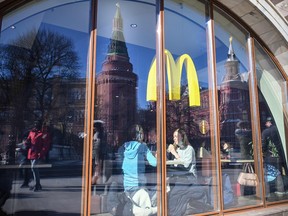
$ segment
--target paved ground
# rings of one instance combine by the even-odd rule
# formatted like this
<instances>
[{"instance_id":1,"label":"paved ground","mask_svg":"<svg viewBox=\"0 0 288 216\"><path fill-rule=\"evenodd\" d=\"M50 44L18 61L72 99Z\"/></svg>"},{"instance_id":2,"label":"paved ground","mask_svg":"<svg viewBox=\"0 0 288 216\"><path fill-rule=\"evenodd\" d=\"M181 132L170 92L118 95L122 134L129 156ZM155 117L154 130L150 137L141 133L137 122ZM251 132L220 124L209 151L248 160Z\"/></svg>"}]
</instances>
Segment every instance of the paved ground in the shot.
<instances>
[{"instance_id":1,"label":"paved ground","mask_svg":"<svg viewBox=\"0 0 288 216\"><path fill-rule=\"evenodd\" d=\"M42 178L41 183L44 190L37 192L30 191L29 188L20 188L21 181L13 182L13 187L11 192L11 196L6 202L2 209L9 215L22 216L34 216L59 215L66 216L80 215L81 209L81 194L82 190L81 185L81 178L74 177L70 178Z\"/></svg>"},{"instance_id":2,"label":"paved ground","mask_svg":"<svg viewBox=\"0 0 288 216\"><path fill-rule=\"evenodd\" d=\"M2 208L2 210L10 216L44 216L49 215L73 216L80 215L81 211L82 180L81 173L82 166L81 161L72 161L55 161L50 168L40 168L41 182L43 190L36 192L29 190L29 188L20 188L22 181L19 175L19 169L12 170L13 176L12 188L10 197ZM31 186L33 185L31 181Z\"/></svg>"},{"instance_id":3,"label":"paved ground","mask_svg":"<svg viewBox=\"0 0 288 216\"><path fill-rule=\"evenodd\" d=\"M20 188L21 180L14 180L12 185L11 196L6 202L2 209L10 216L77 216L81 215L81 210L82 182L82 178L78 171L72 175L71 169L67 170L63 169L57 169L58 171L51 174L41 172L45 174L41 179L43 190L38 192L29 191L29 188ZM248 215L246 214L255 215L287 215L288 205L284 204L283 206L276 206L272 208L257 210L251 210L251 214L248 212L236 214L239 215ZM97 194L93 187L91 201L92 202L91 215L103 216L107 216L110 214L98 214L101 207L99 204L100 198L97 186ZM77 163L72 162L68 164L70 168L75 165L74 171L75 171ZM61 164L56 165L61 167ZM78 163L78 168L81 167ZM58 173L58 176L55 174Z\"/></svg>"}]
</instances>

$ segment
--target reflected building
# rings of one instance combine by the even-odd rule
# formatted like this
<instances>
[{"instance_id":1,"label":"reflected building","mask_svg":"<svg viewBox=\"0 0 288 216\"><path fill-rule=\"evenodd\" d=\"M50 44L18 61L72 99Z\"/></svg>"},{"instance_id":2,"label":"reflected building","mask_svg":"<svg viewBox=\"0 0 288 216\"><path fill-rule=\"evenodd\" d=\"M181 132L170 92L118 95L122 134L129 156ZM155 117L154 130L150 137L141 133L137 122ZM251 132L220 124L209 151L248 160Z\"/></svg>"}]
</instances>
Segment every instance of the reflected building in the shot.
<instances>
[{"instance_id":1,"label":"reflected building","mask_svg":"<svg viewBox=\"0 0 288 216\"><path fill-rule=\"evenodd\" d=\"M126 44L123 33L123 20L121 14L119 5L117 4L116 12L113 21L113 29L107 54L101 70L97 77L97 98L96 105L97 105L95 117L105 122L105 128L109 145L116 146L120 145L127 139L127 131L130 126L135 123L136 105L136 93L138 76L133 72L133 66L130 61Z\"/></svg>"},{"instance_id":2,"label":"reflected building","mask_svg":"<svg viewBox=\"0 0 288 216\"><path fill-rule=\"evenodd\" d=\"M234 52L232 44L232 38L230 38L230 44L228 52L228 57L225 63L225 69L226 73L220 86L219 109L219 115L221 134L221 138L228 142L235 144L236 143L235 136L236 124L240 121L250 122L250 117L249 92L248 83L241 76L239 70L239 63Z\"/></svg>"},{"instance_id":3,"label":"reflected building","mask_svg":"<svg viewBox=\"0 0 288 216\"><path fill-rule=\"evenodd\" d=\"M221 139L231 143L237 148L237 141L235 137L236 124L240 121L250 122L249 88L248 83L240 74L239 69L239 62L236 57L232 44L232 38L230 38L230 43L225 64L225 75L218 91L219 107L219 115L221 135ZM201 99L201 105L198 107L189 107L187 88L183 93L181 97L181 101L167 101L167 129L168 139L170 139L169 134L172 134L177 127L182 127L186 132L194 145L197 145L204 140L208 140L210 136L209 115L209 89L205 87L201 87L201 91L200 95Z\"/></svg>"}]
</instances>

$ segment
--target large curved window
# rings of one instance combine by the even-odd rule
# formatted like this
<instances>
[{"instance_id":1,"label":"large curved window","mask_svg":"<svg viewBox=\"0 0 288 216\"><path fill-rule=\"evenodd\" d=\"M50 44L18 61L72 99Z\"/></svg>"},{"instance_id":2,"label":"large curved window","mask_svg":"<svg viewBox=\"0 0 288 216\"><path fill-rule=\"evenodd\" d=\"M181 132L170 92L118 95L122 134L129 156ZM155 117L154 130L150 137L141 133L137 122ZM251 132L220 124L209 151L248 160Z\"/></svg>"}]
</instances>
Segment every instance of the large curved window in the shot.
<instances>
[{"instance_id":1,"label":"large curved window","mask_svg":"<svg viewBox=\"0 0 288 216\"><path fill-rule=\"evenodd\" d=\"M252 127L251 107L253 106L250 97L252 89L249 85L249 78L251 79L248 62L248 53L246 48L248 33L241 28L241 26L229 18L223 16L223 11L216 9L215 14L216 57L217 67L217 84L219 91L218 97L219 105L219 114L220 142L218 146L220 150L222 181L222 188L224 209L261 204L260 182L258 180L257 185L245 185L239 180L242 170L251 165L254 171L257 172L258 163L253 154ZM256 175L259 179L259 174Z\"/></svg>"},{"instance_id":2,"label":"large curved window","mask_svg":"<svg viewBox=\"0 0 288 216\"><path fill-rule=\"evenodd\" d=\"M139 212L149 215L217 215L287 202L288 196L287 138L288 130L288 89L287 80L259 41L233 17L218 6L219 2L204 0L49 0L17 1L16 4L22 6L1 16L0 63L0 216L4 211L9 215L107 215L126 215ZM4 5L15 6L9 0Z\"/></svg>"},{"instance_id":3,"label":"large curved window","mask_svg":"<svg viewBox=\"0 0 288 216\"><path fill-rule=\"evenodd\" d=\"M43 215L57 215L63 213L73 215L81 215L82 173L84 127L86 91L86 68L89 40L89 21L90 1L76 1L68 0L52 2L48 1L33 1L3 17L2 24L0 42L1 49L0 90L1 99L0 104L0 149L1 155L0 182L1 205L3 204L2 199L9 197L2 209L10 215L34 215L39 213ZM56 191L61 191L61 196L54 196Z\"/></svg>"},{"instance_id":4,"label":"large curved window","mask_svg":"<svg viewBox=\"0 0 288 216\"><path fill-rule=\"evenodd\" d=\"M166 101L166 122L167 158L169 165L167 165L168 205L168 215L186 215L198 213L210 212L219 209L217 192L218 188L217 174L212 171L215 169L215 148L211 141L214 137L210 116L215 114L211 113L210 104L213 99L210 94L212 87L209 82L211 74L208 68L206 36L207 33L206 28L208 17L206 17L206 1L201 1L192 3L189 1L165 1L165 55L167 76ZM184 205L188 205L187 209Z\"/></svg>"},{"instance_id":5,"label":"large curved window","mask_svg":"<svg viewBox=\"0 0 288 216\"><path fill-rule=\"evenodd\" d=\"M91 206L91 214L109 212L126 215L117 208L119 201L119 196L127 194L143 208L143 202L139 203L137 191L142 187L146 187L152 194L156 195L156 160L155 156L156 150L156 107L154 103L147 100L147 81L149 74L150 65L155 55L155 42L156 10L155 1L115 1L99 0L98 5L97 18L97 33L96 80L97 92L96 96L95 121L93 144L93 171L92 186L96 191L91 197L94 202ZM103 133L102 140L98 147L99 134L97 128L97 122L101 122ZM157 201L155 195L153 204L149 206L155 211ZM96 208L101 203L102 209ZM101 190L103 185L106 191ZM100 203L100 199L105 201Z\"/></svg>"}]
</instances>

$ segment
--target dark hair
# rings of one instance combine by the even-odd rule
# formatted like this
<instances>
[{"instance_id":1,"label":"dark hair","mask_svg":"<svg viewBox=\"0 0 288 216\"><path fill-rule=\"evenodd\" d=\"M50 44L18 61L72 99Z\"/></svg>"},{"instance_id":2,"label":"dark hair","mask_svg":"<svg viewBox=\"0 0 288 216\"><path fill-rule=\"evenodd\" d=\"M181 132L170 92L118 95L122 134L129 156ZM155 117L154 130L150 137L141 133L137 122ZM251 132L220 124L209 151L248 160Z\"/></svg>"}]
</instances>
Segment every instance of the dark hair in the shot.
<instances>
[{"instance_id":1,"label":"dark hair","mask_svg":"<svg viewBox=\"0 0 288 216\"><path fill-rule=\"evenodd\" d=\"M174 133L177 132L179 133L177 134L180 134L183 140L184 147L185 146L191 145L190 144L188 138L184 130L180 128L179 128L175 130Z\"/></svg>"},{"instance_id":2,"label":"dark hair","mask_svg":"<svg viewBox=\"0 0 288 216\"><path fill-rule=\"evenodd\" d=\"M40 129L42 128L42 120L36 120L34 123L34 127L39 130Z\"/></svg>"},{"instance_id":3,"label":"dark hair","mask_svg":"<svg viewBox=\"0 0 288 216\"><path fill-rule=\"evenodd\" d=\"M136 124L132 126L129 130L129 139L132 140L140 142L142 142L144 138L143 128L140 125Z\"/></svg>"}]
</instances>

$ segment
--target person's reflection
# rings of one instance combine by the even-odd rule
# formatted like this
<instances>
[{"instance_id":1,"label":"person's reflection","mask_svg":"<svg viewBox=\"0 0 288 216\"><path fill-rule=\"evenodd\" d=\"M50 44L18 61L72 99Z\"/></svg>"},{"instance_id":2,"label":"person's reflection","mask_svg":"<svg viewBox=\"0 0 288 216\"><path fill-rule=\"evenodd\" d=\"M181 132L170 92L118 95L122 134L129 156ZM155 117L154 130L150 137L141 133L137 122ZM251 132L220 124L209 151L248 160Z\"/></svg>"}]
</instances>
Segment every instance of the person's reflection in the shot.
<instances>
[{"instance_id":1,"label":"person's reflection","mask_svg":"<svg viewBox=\"0 0 288 216\"><path fill-rule=\"evenodd\" d=\"M23 138L21 143L17 144L18 150L19 167L23 178L23 182L20 188L28 188L29 186L30 178L30 174L31 170L24 167L23 169L23 165L24 166L30 163L30 162L28 159L28 148L26 144L26 142L28 134L25 134Z\"/></svg>"},{"instance_id":2,"label":"person's reflection","mask_svg":"<svg viewBox=\"0 0 288 216\"><path fill-rule=\"evenodd\" d=\"M106 178L105 173L103 169L103 165L105 161L107 154L107 144L105 134L104 132L103 121L99 120L94 121L94 126L93 145L93 150L92 155L95 166L94 167L94 174L92 178L92 184L97 184L98 179L102 176L102 182L106 182Z\"/></svg>"},{"instance_id":3,"label":"person's reflection","mask_svg":"<svg viewBox=\"0 0 288 216\"><path fill-rule=\"evenodd\" d=\"M251 141L252 143L252 132L250 128L249 127L249 123L244 121L239 121L236 126L237 126L236 131L235 129L235 134L240 146L241 157L242 159L246 159L251 158L252 146Z\"/></svg>"},{"instance_id":4,"label":"person's reflection","mask_svg":"<svg viewBox=\"0 0 288 216\"><path fill-rule=\"evenodd\" d=\"M262 145L263 153L264 157L268 160L272 157L276 157L280 159L280 163L281 161L283 163L284 159L283 147L282 146L278 132L278 130L272 118L270 117L269 116L266 120L265 127L266 125L266 129L263 130L262 135ZM285 164L280 164L283 166Z\"/></svg>"},{"instance_id":5,"label":"person's reflection","mask_svg":"<svg viewBox=\"0 0 288 216\"><path fill-rule=\"evenodd\" d=\"M35 185L33 187L29 188L34 191L34 192L42 190L42 187L40 183L40 177L39 170L37 166L45 157L46 156L49 149L50 139L48 133L42 131L42 124L41 120L39 120L35 122L35 124L34 128L30 131L26 141L25 144L27 146L28 150L28 158L31 162L31 167L34 179L34 181Z\"/></svg>"},{"instance_id":6,"label":"person's reflection","mask_svg":"<svg viewBox=\"0 0 288 216\"><path fill-rule=\"evenodd\" d=\"M271 117L268 117L265 123L266 129L263 130L262 135L262 148L264 160L265 181L266 185L266 192L267 196L270 192L274 192L278 196L282 196L286 194L285 190L285 186L283 180L282 171L285 170L286 172L286 168L283 150L278 132L278 130Z\"/></svg>"}]
</instances>

